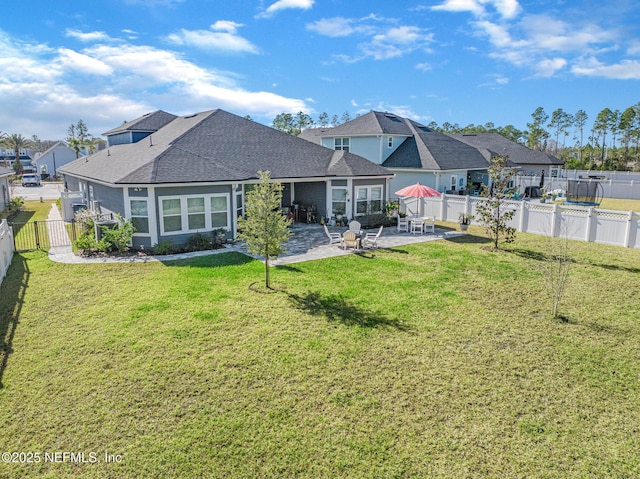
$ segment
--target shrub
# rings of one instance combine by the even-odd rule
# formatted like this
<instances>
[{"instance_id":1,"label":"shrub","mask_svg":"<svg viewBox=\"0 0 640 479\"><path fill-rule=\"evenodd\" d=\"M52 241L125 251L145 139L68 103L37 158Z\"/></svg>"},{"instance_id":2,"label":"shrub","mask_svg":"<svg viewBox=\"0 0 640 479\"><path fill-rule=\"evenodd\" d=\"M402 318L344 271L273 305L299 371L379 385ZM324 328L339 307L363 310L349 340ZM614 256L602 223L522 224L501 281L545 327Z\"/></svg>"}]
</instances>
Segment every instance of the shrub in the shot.
<instances>
[{"instance_id":1,"label":"shrub","mask_svg":"<svg viewBox=\"0 0 640 479\"><path fill-rule=\"evenodd\" d=\"M178 249L171 240L163 240L152 247L154 254L161 255L165 255L177 253Z\"/></svg>"},{"instance_id":2,"label":"shrub","mask_svg":"<svg viewBox=\"0 0 640 479\"><path fill-rule=\"evenodd\" d=\"M205 250L212 249L213 243L210 237L201 233L197 233L189 237L185 245L185 251L200 251Z\"/></svg>"},{"instance_id":3,"label":"shrub","mask_svg":"<svg viewBox=\"0 0 640 479\"><path fill-rule=\"evenodd\" d=\"M80 251L82 254L86 255L98 252L106 252L112 245L106 241L105 241L103 237L100 241L96 241L92 231L88 230L80 234L78 238L74 243L75 248Z\"/></svg>"},{"instance_id":4,"label":"shrub","mask_svg":"<svg viewBox=\"0 0 640 479\"><path fill-rule=\"evenodd\" d=\"M118 224L114 229L106 226L101 227L102 231L102 237L101 241L106 241L109 245L114 247L119 252L123 252L131 241L132 237L135 232L135 228L131 220L125 220L118 214L117 216Z\"/></svg>"}]
</instances>

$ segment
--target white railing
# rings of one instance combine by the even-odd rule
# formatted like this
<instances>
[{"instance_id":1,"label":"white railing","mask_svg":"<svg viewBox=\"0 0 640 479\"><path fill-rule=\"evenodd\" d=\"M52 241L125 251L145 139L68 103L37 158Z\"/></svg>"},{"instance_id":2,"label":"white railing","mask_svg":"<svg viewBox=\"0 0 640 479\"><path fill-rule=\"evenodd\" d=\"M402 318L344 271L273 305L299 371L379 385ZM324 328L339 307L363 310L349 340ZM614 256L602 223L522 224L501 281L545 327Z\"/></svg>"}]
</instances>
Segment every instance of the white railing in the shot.
<instances>
[{"instance_id":1,"label":"white railing","mask_svg":"<svg viewBox=\"0 0 640 479\"><path fill-rule=\"evenodd\" d=\"M0 285L5 276L12 260L14 251L14 243L12 230L5 219L0 222Z\"/></svg>"},{"instance_id":2,"label":"white railing","mask_svg":"<svg viewBox=\"0 0 640 479\"><path fill-rule=\"evenodd\" d=\"M506 201L507 206L515 211L514 217L508 224L521 232L558 237L632 248L640 248L640 213L631 211L615 211L576 206L541 203L537 201ZM434 217L438 220L457 223L460 213L466 213L476 217L476 205L483 199L479 197L452 195L442 195L441 197L417 199L409 198L402 200L400 211L410 215L415 214ZM471 224L478 224L476 219Z\"/></svg>"}]
</instances>

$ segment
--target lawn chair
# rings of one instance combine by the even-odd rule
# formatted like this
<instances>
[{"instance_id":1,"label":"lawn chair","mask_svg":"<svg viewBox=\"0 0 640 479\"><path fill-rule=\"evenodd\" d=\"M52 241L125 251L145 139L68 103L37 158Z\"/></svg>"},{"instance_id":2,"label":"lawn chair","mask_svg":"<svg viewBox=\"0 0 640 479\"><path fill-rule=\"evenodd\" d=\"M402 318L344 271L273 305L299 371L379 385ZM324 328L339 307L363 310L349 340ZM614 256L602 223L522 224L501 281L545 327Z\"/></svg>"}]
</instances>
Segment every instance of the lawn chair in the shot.
<instances>
[{"instance_id":1,"label":"lawn chair","mask_svg":"<svg viewBox=\"0 0 640 479\"><path fill-rule=\"evenodd\" d=\"M349 230L344 233L342 237L342 243L343 249L352 248L355 250L360 248L360 239L355 232Z\"/></svg>"},{"instance_id":2,"label":"lawn chair","mask_svg":"<svg viewBox=\"0 0 640 479\"><path fill-rule=\"evenodd\" d=\"M411 224L410 231L413 235L414 234L418 233L423 234L424 230L424 220L421 218L414 218L416 219L412 219Z\"/></svg>"},{"instance_id":3,"label":"lawn chair","mask_svg":"<svg viewBox=\"0 0 640 479\"><path fill-rule=\"evenodd\" d=\"M354 233L359 234L361 233L361 223L355 220L354 220L349 223L349 231L353 231Z\"/></svg>"},{"instance_id":4,"label":"lawn chair","mask_svg":"<svg viewBox=\"0 0 640 479\"><path fill-rule=\"evenodd\" d=\"M368 247L372 248L377 247L377 241L379 237L380 237L383 230L383 226L380 226L380 227L377 233L367 233L363 239L362 238L362 243L363 247Z\"/></svg>"},{"instance_id":5,"label":"lawn chair","mask_svg":"<svg viewBox=\"0 0 640 479\"><path fill-rule=\"evenodd\" d=\"M402 217L398 216L397 219L398 220L397 229L398 232L403 231L407 232L409 231L409 227L408 218L406 217Z\"/></svg>"},{"instance_id":6,"label":"lawn chair","mask_svg":"<svg viewBox=\"0 0 640 479\"><path fill-rule=\"evenodd\" d=\"M334 244L342 244L342 238L340 234L341 233L333 233L329 231L325 223L323 226L326 234L329 239L329 245Z\"/></svg>"},{"instance_id":7,"label":"lawn chair","mask_svg":"<svg viewBox=\"0 0 640 479\"><path fill-rule=\"evenodd\" d=\"M425 217L423 218L424 222L423 229L426 232L435 233L435 218L433 217Z\"/></svg>"}]
</instances>

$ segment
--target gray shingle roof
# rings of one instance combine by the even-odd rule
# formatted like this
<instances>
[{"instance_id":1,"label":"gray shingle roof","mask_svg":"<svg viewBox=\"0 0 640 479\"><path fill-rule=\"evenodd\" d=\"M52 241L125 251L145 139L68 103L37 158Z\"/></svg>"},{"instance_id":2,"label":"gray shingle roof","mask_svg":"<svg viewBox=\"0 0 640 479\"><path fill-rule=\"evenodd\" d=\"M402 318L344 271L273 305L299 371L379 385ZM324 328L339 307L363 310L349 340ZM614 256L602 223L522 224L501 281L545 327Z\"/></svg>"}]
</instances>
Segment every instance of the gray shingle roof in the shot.
<instances>
[{"instance_id":1,"label":"gray shingle roof","mask_svg":"<svg viewBox=\"0 0 640 479\"><path fill-rule=\"evenodd\" d=\"M127 131L135 131L154 132L165 126L170 122L174 120L177 116L162 110L157 110L157 111L149 113L131 121L127 122L102 134L108 136Z\"/></svg>"},{"instance_id":2,"label":"gray shingle roof","mask_svg":"<svg viewBox=\"0 0 640 479\"><path fill-rule=\"evenodd\" d=\"M232 181L240 181L257 178L257 170L270 170L272 178L281 179L310 178L332 176L391 176L389 170L351 153L328 149L222 110L213 110L183 117L178 117L149 137L137 143L113 146L86 159L82 158L61 168L65 174L117 184L145 184Z\"/></svg>"},{"instance_id":3,"label":"gray shingle roof","mask_svg":"<svg viewBox=\"0 0 640 479\"><path fill-rule=\"evenodd\" d=\"M410 136L412 133L408 128L404 118L394 114L385 112L370 111L370 112L343 124L332 128L326 128L324 131L318 132L319 136L328 136L332 137L343 136L366 136L382 134ZM426 129L422 124L420 126Z\"/></svg>"},{"instance_id":4,"label":"gray shingle roof","mask_svg":"<svg viewBox=\"0 0 640 479\"><path fill-rule=\"evenodd\" d=\"M565 163L555 156L539 151L533 150L525 146L511 140L497 133L479 133L475 134L449 134L449 136L463 142L476 148L488 150L492 156L497 155L508 155L510 161L518 165L529 165L533 164L544 165L561 165Z\"/></svg>"},{"instance_id":5,"label":"gray shingle roof","mask_svg":"<svg viewBox=\"0 0 640 479\"><path fill-rule=\"evenodd\" d=\"M405 123L412 136L404 141L382 165L389 168L418 168L428 170L485 169L490 164L478 149L456 140L447 135L438 132L432 131L418 123L405 119Z\"/></svg>"}]
</instances>

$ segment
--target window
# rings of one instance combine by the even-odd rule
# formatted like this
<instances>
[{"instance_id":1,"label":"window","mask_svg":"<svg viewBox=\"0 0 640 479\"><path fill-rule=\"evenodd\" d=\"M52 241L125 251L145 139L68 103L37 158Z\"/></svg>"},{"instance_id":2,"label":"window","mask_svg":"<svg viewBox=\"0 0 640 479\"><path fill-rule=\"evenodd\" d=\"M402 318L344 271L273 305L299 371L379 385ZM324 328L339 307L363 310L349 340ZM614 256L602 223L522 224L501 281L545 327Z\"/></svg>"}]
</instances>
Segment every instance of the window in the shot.
<instances>
[{"instance_id":1,"label":"window","mask_svg":"<svg viewBox=\"0 0 640 479\"><path fill-rule=\"evenodd\" d=\"M387 142L388 142L387 145L388 143L388 148L393 148L393 137L389 136Z\"/></svg>"},{"instance_id":2,"label":"window","mask_svg":"<svg viewBox=\"0 0 640 479\"><path fill-rule=\"evenodd\" d=\"M334 138L334 149L336 150L340 150L349 151L350 147L350 143L349 138Z\"/></svg>"},{"instance_id":3,"label":"window","mask_svg":"<svg viewBox=\"0 0 640 479\"><path fill-rule=\"evenodd\" d=\"M205 229L206 225L205 214L205 202L203 197L196 197L194 198L187 198L188 220L188 226L189 230L198 230Z\"/></svg>"},{"instance_id":4,"label":"window","mask_svg":"<svg viewBox=\"0 0 640 479\"><path fill-rule=\"evenodd\" d=\"M167 233L170 232L180 232L182 229L182 222L181 201L179 197L175 199L163 199L161 203L162 208L163 228L163 232Z\"/></svg>"},{"instance_id":5,"label":"window","mask_svg":"<svg viewBox=\"0 0 640 479\"><path fill-rule=\"evenodd\" d=\"M213 196L210 198L211 216L211 224L212 228L220 228L227 227L227 196Z\"/></svg>"},{"instance_id":6,"label":"window","mask_svg":"<svg viewBox=\"0 0 640 479\"><path fill-rule=\"evenodd\" d=\"M347 188L332 188L332 215L345 215L347 207Z\"/></svg>"},{"instance_id":7,"label":"window","mask_svg":"<svg viewBox=\"0 0 640 479\"><path fill-rule=\"evenodd\" d=\"M382 212L382 186L372 186L370 187L360 187L357 189L356 208L356 215L362 215L380 213Z\"/></svg>"},{"instance_id":8,"label":"window","mask_svg":"<svg viewBox=\"0 0 640 479\"><path fill-rule=\"evenodd\" d=\"M243 197L242 192L238 192L237 194L236 192L236 218L245 216L244 215L243 200Z\"/></svg>"},{"instance_id":9,"label":"window","mask_svg":"<svg viewBox=\"0 0 640 479\"><path fill-rule=\"evenodd\" d=\"M147 200L130 200L131 218L132 223L136 230L136 233L149 233L148 212L148 207Z\"/></svg>"},{"instance_id":10,"label":"window","mask_svg":"<svg viewBox=\"0 0 640 479\"><path fill-rule=\"evenodd\" d=\"M230 228L228 205L228 194L214 194L212 195L198 195L178 197L163 197L160 202L161 234L173 234L212 230L218 228ZM132 217L135 217L132 204Z\"/></svg>"}]
</instances>

